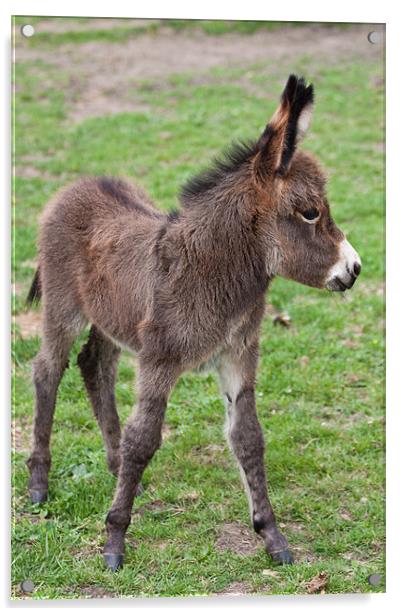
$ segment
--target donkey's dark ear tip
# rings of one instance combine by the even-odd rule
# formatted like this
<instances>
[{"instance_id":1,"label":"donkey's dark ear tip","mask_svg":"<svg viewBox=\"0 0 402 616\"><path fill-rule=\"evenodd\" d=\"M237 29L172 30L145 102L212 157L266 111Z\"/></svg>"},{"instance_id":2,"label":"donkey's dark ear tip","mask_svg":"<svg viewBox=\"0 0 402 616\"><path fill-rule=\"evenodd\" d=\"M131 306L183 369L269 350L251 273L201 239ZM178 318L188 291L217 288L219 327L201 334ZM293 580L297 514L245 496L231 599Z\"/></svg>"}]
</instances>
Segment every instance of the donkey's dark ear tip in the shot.
<instances>
[{"instance_id":1,"label":"donkey's dark ear tip","mask_svg":"<svg viewBox=\"0 0 402 616\"><path fill-rule=\"evenodd\" d=\"M104 556L104 562L107 568L112 571L115 572L121 568L122 568L123 564L123 554L104 553L103 558Z\"/></svg>"},{"instance_id":2,"label":"donkey's dark ear tip","mask_svg":"<svg viewBox=\"0 0 402 616\"><path fill-rule=\"evenodd\" d=\"M312 84L307 85L303 76L297 76L292 73L289 77L282 95L282 100L292 105L296 105L301 108L314 101L314 88Z\"/></svg>"},{"instance_id":3,"label":"donkey's dark ear tip","mask_svg":"<svg viewBox=\"0 0 402 616\"><path fill-rule=\"evenodd\" d=\"M313 84L309 84L306 88L305 93L307 101L312 103L314 100L314 88Z\"/></svg>"},{"instance_id":4,"label":"donkey's dark ear tip","mask_svg":"<svg viewBox=\"0 0 402 616\"><path fill-rule=\"evenodd\" d=\"M29 491L31 502L32 504L36 505L45 503L47 501L47 497L48 495L47 490L31 490Z\"/></svg>"},{"instance_id":5,"label":"donkey's dark ear tip","mask_svg":"<svg viewBox=\"0 0 402 616\"><path fill-rule=\"evenodd\" d=\"M286 549L279 552L276 552L270 555L275 564L280 565L285 565L292 564L293 562L293 557L290 551Z\"/></svg>"},{"instance_id":6,"label":"donkey's dark ear tip","mask_svg":"<svg viewBox=\"0 0 402 616\"><path fill-rule=\"evenodd\" d=\"M290 74L282 94L282 100L288 102L292 104L297 100L304 100L307 102L312 102L313 96L313 87L311 84L307 86L305 80L303 76L298 76L294 74Z\"/></svg>"},{"instance_id":7,"label":"donkey's dark ear tip","mask_svg":"<svg viewBox=\"0 0 402 616\"><path fill-rule=\"evenodd\" d=\"M298 76L292 73L292 74L289 75L286 86L294 84L296 84L299 79Z\"/></svg>"},{"instance_id":8,"label":"donkey's dark ear tip","mask_svg":"<svg viewBox=\"0 0 402 616\"><path fill-rule=\"evenodd\" d=\"M284 89L282 95L282 100L286 100L290 101L293 97L297 87L298 81L298 77L294 74L290 74L287 81Z\"/></svg>"}]
</instances>

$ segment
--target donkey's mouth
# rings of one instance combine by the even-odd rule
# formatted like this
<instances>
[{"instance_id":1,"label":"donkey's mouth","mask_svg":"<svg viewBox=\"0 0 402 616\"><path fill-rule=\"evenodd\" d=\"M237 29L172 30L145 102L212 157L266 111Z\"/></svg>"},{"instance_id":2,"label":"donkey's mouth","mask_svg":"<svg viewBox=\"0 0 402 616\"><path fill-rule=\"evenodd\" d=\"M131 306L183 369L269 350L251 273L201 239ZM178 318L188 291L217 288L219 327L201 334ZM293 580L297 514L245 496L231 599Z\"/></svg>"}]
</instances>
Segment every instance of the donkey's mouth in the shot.
<instances>
[{"instance_id":1,"label":"donkey's mouth","mask_svg":"<svg viewBox=\"0 0 402 616\"><path fill-rule=\"evenodd\" d=\"M348 282L343 281L342 279L336 276L327 283L326 288L329 290L337 292L343 292L348 289L352 288L356 280L356 276L351 276Z\"/></svg>"}]
</instances>

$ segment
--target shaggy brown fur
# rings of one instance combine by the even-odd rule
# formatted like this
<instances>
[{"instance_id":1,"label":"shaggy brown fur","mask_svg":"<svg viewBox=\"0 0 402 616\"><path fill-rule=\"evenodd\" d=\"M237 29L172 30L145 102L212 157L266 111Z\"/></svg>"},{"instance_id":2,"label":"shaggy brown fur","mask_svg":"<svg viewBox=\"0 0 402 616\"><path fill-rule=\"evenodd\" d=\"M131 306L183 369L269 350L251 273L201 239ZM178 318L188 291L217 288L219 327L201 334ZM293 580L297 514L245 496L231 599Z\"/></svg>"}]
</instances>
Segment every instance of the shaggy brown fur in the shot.
<instances>
[{"instance_id":1,"label":"shaggy brown fur","mask_svg":"<svg viewBox=\"0 0 402 616\"><path fill-rule=\"evenodd\" d=\"M312 87L291 75L283 93L280 107L260 138L254 144L234 146L224 161L216 161L213 167L186 184L181 193L182 208L169 216L157 210L143 191L124 180L112 178L85 178L62 190L47 207L42 220L39 243L39 267L29 298L42 296L44 329L41 349L33 364L36 399L33 450L28 462L31 473L29 488L33 501L42 502L47 496L50 455L49 444L57 389L68 360L72 343L88 322L92 325L89 339L77 359L104 438L110 470L118 475L116 494L107 518L108 537L104 552L107 565L114 569L122 564L125 531L129 523L133 501L143 471L161 442L161 431L169 393L182 371L212 366L217 370L227 407L227 436L248 490L253 527L263 537L268 553L280 563L291 562L287 541L278 530L268 497L263 458L264 440L256 412L254 388L258 357L259 326L264 312L264 294L276 273L314 287L339 290L352 285L361 268L358 262L345 264L345 274L329 276L334 267L343 263L341 247L344 237L332 220L325 194L325 180L314 158L296 150L296 144L306 130L313 99ZM122 437L114 397L116 367L121 345L139 354L137 411L128 419Z\"/></svg>"}]
</instances>

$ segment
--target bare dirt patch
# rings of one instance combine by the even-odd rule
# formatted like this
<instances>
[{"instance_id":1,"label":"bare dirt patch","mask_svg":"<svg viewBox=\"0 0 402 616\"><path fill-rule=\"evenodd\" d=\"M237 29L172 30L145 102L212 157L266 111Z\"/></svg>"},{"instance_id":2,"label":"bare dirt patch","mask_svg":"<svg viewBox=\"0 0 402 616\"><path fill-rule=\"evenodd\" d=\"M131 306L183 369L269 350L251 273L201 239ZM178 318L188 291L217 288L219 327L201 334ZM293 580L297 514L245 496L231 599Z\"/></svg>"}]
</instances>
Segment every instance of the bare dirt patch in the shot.
<instances>
[{"instance_id":1,"label":"bare dirt patch","mask_svg":"<svg viewBox=\"0 0 402 616\"><path fill-rule=\"evenodd\" d=\"M19 314L14 317L15 322L19 329L20 336L24 339L41 335L42 327L42 322L41 313L31 310L32 311L24 312Z\"/></svg>"},{"instance_id":2,"label":"bare dirt patch","mask_svg":"<svg viewBox=\"0 0 402 616\"><path fill-rule=\"evenodd\" d=\"M15 418L12 422L11 432L12 436L12 447L15 452L22 453L27 453L30 448L30 439L32 426L31 421L26 418Z\"/></svg>"},{"instance_id":3,"label":"bare dirt patch","mask_svg":"<svg viewBox=\"0 0 402 616\"><path fill-rule=\"evenodd\" d=\"M163 551L169 547L170 543L171 542L165 541L153 541L153 546L155 550L158 550Z\"/></svg>"},{"instance_id":4,"label":"bare dirt patch","mask_svg":"<svg viewBox=\"0 0 402 616\"><path fill-rule=\"evenodd\" d=\"M334 410L326 411L322 414L315 417L319 420L322 427L340 430L348 430L353 429L356 425L366 423L372 423L372 418L361 412L358 412L346 414L341 410L336 409Z\"/></svg>"},{"instance_id":5,"label":"bare dirt patch","mask_svg":"<svg viewBox=\"0 0 402 616\"><path fill-rule=\"evenodd\" d=\"M29 259L24 261L20 264L24 267L30 268L35 271L38 267L38 261L34 259Z\"/></svg>"},{"instance_id":6,"label":"bare dirt patch","mask_svg":"<svg viewBox=\"0 0 402 616\"><path fill-rule=\"evenodd\" d=\"M71 552L77 560L83 560L93 558L97 555L101 553L101 548L98 541L94 540L79 544L79 546L72 548Z\"/></svg>"},{"instance_id":7,"label":"bare dirt patch","mask_svg":"<svg viewBox=\"0 0 402 616\"><path fill-rule=\"evenodd\" d=\"M341 508L339 512L339 516L342 520L347 521L353 521L354 519L354 518L348 509L344 508Z\"/></svg>"},{"instance_id":8,"label":"bare dirt patch","mask_svg":"<svg viewBox=\"0 0 402 616\"><path fill-rule=\"evenodd\" d=\"M303 56L319 58L321 62L334 64L351 57L381 61L384 48L382 44L372 45L366 39L371 26L362 24L345 29L328 28L317 25L294 28L286 26L274 31L260 30L252 34L230 33L218 36L208 35L200 30L178 32L168 28L160 28L156 34L140 34L135 38L119 43L93 41L78 44L68 43L54 48L50 54L48 49L30 46L17 37L16 57L18 62L39 61L56 68L67 75L65 90L71 120L79 122L88 117L126 111L148 111L147 107L135 93L135 85L145 80L159 88L167 86L172 75L186 73L196 80L205 79L207 72L216 67L245 67L262 62L266 63L268 71L277 71L278 62L288 63L284 73L292 66L294 59ZM57 25L57 20L50 20L42 27L65 30L69 24ZM102 20L102 28L114 27L114 20ZM247 80L242 85L252 87L251 81ZM98 20L94 20L91 27L96 27ZM71 22L71 28L76 29L76 25ZM383 29L377 23L376 30Z\"/></svg>"},{"instance_id":9,"label":"bare dirt patch","mask_svg":"<svg viewBox=\"0 0 402 616\"><path fill-rule=\"evenodd\" d=\"M41 523L43 519L40 514L35 514L25 511L20 511L17 513L14 511L13 513L15 522L19 522L23 520L27 520L30 524L36 525ZM25 542L29 545L31 545L34 543L29 541Z\"/></svg>"},{"instance_id":10,"label":"bare dirt patch","mask_svg":"<svg viewBox=\"0 0 402 616\"><path fill-rule=\"evenodd\" d=\"M341 557L355 565L367 565L370 560L368 557L366 557L360 553L351 551L352 552L348 552L341 554Z\"/></svg>"},{"instance_id":11,"label":"bare dirt patch","mask_svg":"<svg viewBox=\"0 0 402 616\"><path fill-rule=\"evenodd\" d=\"M162 428L162 440L165 441L171 438L174 432L174 430L169 424L165 423Z\"/></svg>"},{"instance_id":12,"label":"bare dirt patch","mask_svg":"<svg viewBox=\"0 0 402 616\"><path fill-rule=\"evenodd\" d=\"M13 294L16 296L23 294L25 291L25 285L22 283L17 281L13 283L12 288Z\"/></svg>"},{"instance_id":13,"label":"bare dirt patch","mask_svg":"<svg viewBox=\"0 0 402 616\"><path fill-rule=\"evenodd\" d=\"M154 500L141 506L133 512L135 516L139 516L143 515L146 511L150 511L156 513L168 513L172 515L177 515L183 513L185 510L181 507L177 505L172 505L171 503L167 503L158 499Z\"/></svg>"},{"instance_id":14,"label":"bare dirt patch","mask_svg":"<svg viewBox=\"0 0 402 616\"><path fill-rule=\"evenodd\" d=\"M81 32L92 30L110 30L116 28L125 28L131 25L137 28L147 27L153 24L157 24L161 20L147 19L138 19L108 18L94 18L86 20L78 20L74 18L43 19L35 25L35 33L41 33L45 32L54 33L64 33L72 31Z\"/></svg>"},{"instance_id":15,"label":"bare dirt patch","mask_svg":"<svg viewBox=\"0 0 402 616\"><path fill-rule=\"evenodd\" d=\"M302 545L292 545L291 550L295 563L312 563L317 561L318 559L316 555L308 549L307 545Z\"/></svg>"},{"instance_id":16,"label":"bare dirt patch","mask_svg":"<svg viewBox=\"0 0 402 616\"><path fill-rule=\"evenodd\" d=\"M240 555L250 555L255 553L262 544L261 540L247 525L236 522L229 523L226 523L221 527L215 546L218 551L224 551L229 550Z\"/></svg>"},{"instance_id":17,"label":"bare dirt patch","mask_svg":"<svg viewBox=\"0 0 402 616\"><path fill-rule=\"evenodd\" d=\"M309 594L325 594L325 590L327 586L329 579L329 574L326 572L320 572L310 580L302 583L302 588Z\"/></svg>"},{"instance_id":18,"label":"bare dirt patch","mask_svg":"<svg viewBox=\"0 0 402 616\"><path fill-rule=\"evenodd\" d=\"M192 458L196 459L197 463L204 465L216 465L219 463L220 466L226 467L230 467L231 463L228 457L225 446L224 444L212 444L207 445L203 446L198 445L193 447L190 454Z\"/></svg>"},{"instance_id":19,"label":"bare dirt patch","mask_svg":"<svg viewBox=\"0 0 402 616\"><path fill-rule=\"evenodd\" d=\"M305 529L304 527L301 523L295 522L281 522L280 524L279 522L279 527L284 530L285 534L289 533L289 532L293 534L301 534L305 533Z\"/></svg>"},{"instance_id":20,"label":"bare dirt patch","mask_svg":"<svg viewBox=\"0 0 402 616\"><path fill-rule=\"evenodd\" d=\"M222 590L214 595L219 596L240 596L250 594L252 592L250 584L246 582L242 581L236 581L232 582Z\"/></svg>"},{"instance_id":21,"label":"bare dirt patch","mask_svg":"<svg viewBox=\"0 0 402 616\"><path fill-rule=\"evenodd\" d=\"M78 594L84 598L99 598L113 597L117 596L105 589L106 588L95 586L87 586L85 587L77 588Z\"/></svg>"},{"instance_id":22,"label":"bare dirt patch","mask_svg":"<svg viewBox=\"0 0 402 616\"><path fill-rule=\"evenodd\" d=\"M350 349L358 348L362 343L362 338L364 335L364 330L362 325L356 323L352 323L348 328L346 333L348 338L342 340L342 344L347 348L352 348Z\"/></svg>"},{"instance_id":23,"label":"bare dirt patch","mask_svg":"<svg viewBox=\"0 0 402 616\"><path fill-rule=\"evenodd\" d=\"M385 280L380 282L360 282L358 286L357 291L364 296L370 296L385 297L386 285Z\"/></svg>"},{"instance_id":24,"label":"bare dirt patch","mask_svg":"<svg viewBox=\"0 0 402 616\"><path fill-rule=\"evenodd\" d=\"M60 181L60 176L53 175L48 172L29 165L20 165L15 167L13 171L13 175L23 179L33 179L38 178L42 180L49 181Z\"/></svg>"},{"instance_id":25,"label":"bare dirt patch","mask_svg":"<svg viewBox=\"0 0 402 616\"><path fill-rule=\"evenodd\" d=\"M146 511L155 511L157 512L166 510L169 507L168 504L158 499L155 500L150 502L143 505L134 511L136 515L141 515Z\"/></svg>"}]
</instances>

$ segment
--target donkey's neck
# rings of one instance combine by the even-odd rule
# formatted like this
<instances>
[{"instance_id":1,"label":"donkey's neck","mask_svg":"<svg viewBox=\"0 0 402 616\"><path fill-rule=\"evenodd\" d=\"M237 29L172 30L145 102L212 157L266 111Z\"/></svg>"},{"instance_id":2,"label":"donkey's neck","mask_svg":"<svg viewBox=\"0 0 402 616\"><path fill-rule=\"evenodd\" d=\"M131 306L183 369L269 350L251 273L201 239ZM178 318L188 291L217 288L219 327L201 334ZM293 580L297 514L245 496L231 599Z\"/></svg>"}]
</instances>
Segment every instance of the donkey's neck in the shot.
<instances>
[{"instance_id":1,"label":"donkey's neck","mask_svg":"<svg viewBox=\"0 0 402 616\"><path fill-rule=\"evenodd\" d=\"M266 241L266 235L263 231L258 216L249 211L238 194L227 193L214 199L203 198L182 209L179 216L172 224L183 246L183 253L194 279L198 294L205 296L203 300L212 302L218 297L220 304L219 309L226 318L237 315L245 310L264 294L273 275L269 266L270 258L270 247Z\"/></svg>"}]
</instances>

